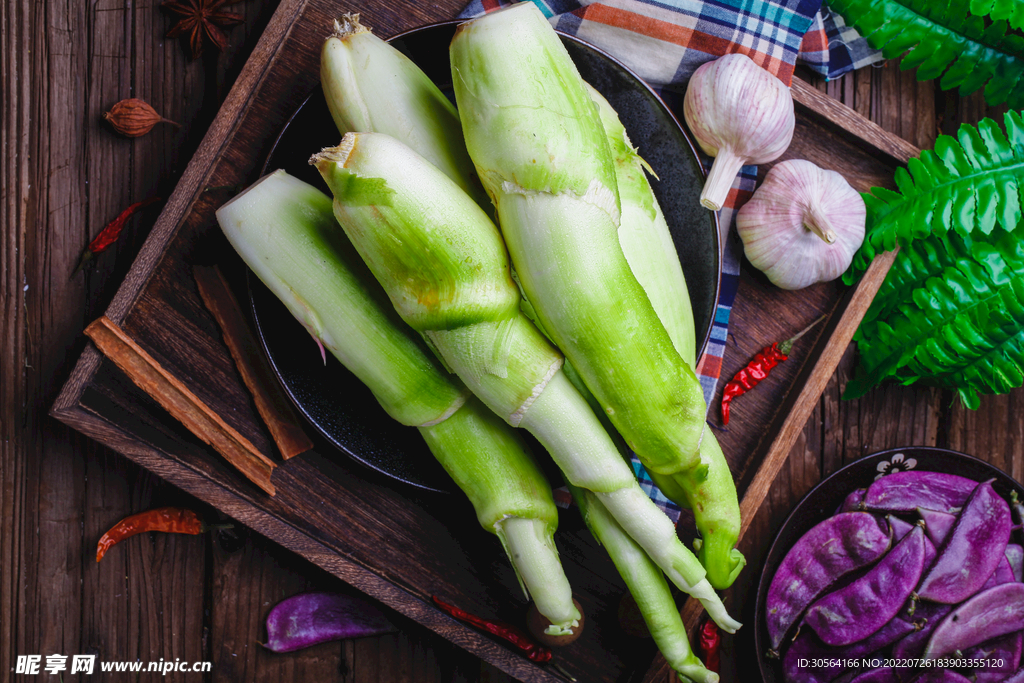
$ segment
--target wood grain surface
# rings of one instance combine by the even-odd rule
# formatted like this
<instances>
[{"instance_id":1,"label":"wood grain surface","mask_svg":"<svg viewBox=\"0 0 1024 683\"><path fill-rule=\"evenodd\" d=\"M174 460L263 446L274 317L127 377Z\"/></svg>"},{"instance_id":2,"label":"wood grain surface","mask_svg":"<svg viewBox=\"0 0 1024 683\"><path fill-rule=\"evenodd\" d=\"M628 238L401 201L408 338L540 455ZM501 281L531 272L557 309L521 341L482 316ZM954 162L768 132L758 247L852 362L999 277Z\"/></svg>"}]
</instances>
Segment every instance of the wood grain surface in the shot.
<instances>
[{"instance_id":1,"label":"wood grain surface","mask_svg":"<svg viewBox=\"0 0 1024 683\"><path fill-rule=\"evenodd\" d=\"M162 37L173 21L153 3L104 2L64 3L17 0L0 4L0 75L3 229L0 238L0 457L0 671L12 671L18 654L98 654L103 660L211 660L215 664L208 680L333 680L363 683L390 681L508 681L508 677L412 622L402 621L402 635L325 645L282 657L261 650L262 619L275 601L304 589L347 590L344 583L245 529L236 536L142 536L115 549L98 566L93 560L94 542L117 518L158 504L187 505L216 518L212 509L46 415L85 345L82 329L106 309L154 222L156 207L132 220L122 241L84 274L68 279L85 244L126 205L153 195L168 198L278 4L270 0L248 0L231 8L245 15L245 24L229 30L229 49L192 63L181 43ZM857 401L841 402L838 397L852 370L853 352L847 350L773 485L743 549L754 568L793 504L823 476L858 456L884 448L914 444L947 446L988 459L1019 480L1024 476L1024 391L983 399L980 411L964 411L943 391L886 386ZM996 115L978 96L960 99L887 64L814 86L918 147L929 147L938 131L952 133L960 123ZM148 136L131 141L113 135L100 117L115 101L140 96L183 128L159 126ZM458 1L424 6L385 0L376 9L396 25L412 26L457 11ZM768 325L764 336L730 341L722 374L732 374L778 331ZM754 680L736 665L752 659L743 638L726 640L724 680ZM104 400L133 396L127 378L113 378ZM771 316L752 303L733 312L735 320ZM199 681L197 674L171 674L165 680ZM730 604L752 604L739 590Z\"/></svg>"},{"instance_id":2,"label":"wood grain surface","mask_svg":"<svg viewBox=\"0 0 1024 683\"><path fill-rule=\"evenodd\" d=\"M128 402L115 380L119 375L87 348L56 403L52 414L163 476L233 518L243 519L262 533L523 681L550 681L555 665L540 668L472 629L445 621L429 603L434 593L480 614L519 622L523 606L496 545L465 545L480 533L469 515L444 516L441 502L420 504L393 486L373 486L365 472L351 471L337 477L311 457L280 471L291 475L273 502L252 494L244 481L224 470L187 439L176 442L168 436L193 422L178 415L170 422L144 406L148 400ZM256 180L262 157L296 105L316 83L319 45L336 8L325 0L301 0L280 5L107 311L133 342L192 396L191 403L217 416L254 445L269 441L212 321L191 283L194 263L211 261L242 269L216 226L212 211L231 194L227 189ZM721 439L747 510L756 511L837 362L888 261L881 258L870 277L851 290L835 282L790 293L748 277L734 308L756 300L758 309L772 315L733 320L733 336L751 338L775 329L779 339L808 324L808 314L829 318L773 376L773 381L744 399L743 418ZM586 633L556 659L565 672L587 680L610 682L648 670L650 676L660 676L666 665L658 656L650 665L650 644L626 643L608 608L622 593L621 579L594 542L580 542L578 516L564 514L556 540L576 597L591 617ZM858 189L890 185L895 168L906 159L907 144L827 96L809 96L797 108L797 130L786 156L803 156L844 174ZM404 27L388 23L372 4L349 6L385 35ZM362 418L382 429L390 428L383 414ZM686 518L678 527L688 543L695 531ZM330 121L307 123L301 125L335 132ZM312 140L292 139L290 144L323 146L314 134ZM209 431L188 428L203 443L210 441ZM141 386L163 407L168 399ZM219 451L239 470L237 458ZM751 475L762 485L747 485Z\"/></svg>"}]
</instances>

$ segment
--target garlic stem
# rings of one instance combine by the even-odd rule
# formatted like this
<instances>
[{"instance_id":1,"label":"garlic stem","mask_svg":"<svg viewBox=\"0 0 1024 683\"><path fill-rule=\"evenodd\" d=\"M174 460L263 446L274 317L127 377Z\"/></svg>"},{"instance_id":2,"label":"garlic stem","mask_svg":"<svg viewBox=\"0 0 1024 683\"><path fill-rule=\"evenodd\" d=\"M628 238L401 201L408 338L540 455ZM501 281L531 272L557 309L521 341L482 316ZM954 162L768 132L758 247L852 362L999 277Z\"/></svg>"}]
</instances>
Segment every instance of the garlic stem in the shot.
<instances>
[{"instance_id":1,"label":"garlic stem","mask_svg":"<svg viewBox=\"0 0 1024 683\"><path fill-rule=\"evenodd\" d=\"M700 203L705 207L714 211L720 210L723 206L733 182L744 164L744 159L736 154L730 149L722 148L715 157L700 197Z\"/></svg>"},{"instance_id":2,"label":"garlic stem","mask_svg":"<svg viewBox=\"0 0 1024 683\"><path fill-rule=\"evenodd\" d=\"M830 222L821 211L817 204L811 204L806 209L803 223L804 227L811 231L828 244L833 244L837 238L835 231L833 230Z\"/></svg>"}]
</instances>

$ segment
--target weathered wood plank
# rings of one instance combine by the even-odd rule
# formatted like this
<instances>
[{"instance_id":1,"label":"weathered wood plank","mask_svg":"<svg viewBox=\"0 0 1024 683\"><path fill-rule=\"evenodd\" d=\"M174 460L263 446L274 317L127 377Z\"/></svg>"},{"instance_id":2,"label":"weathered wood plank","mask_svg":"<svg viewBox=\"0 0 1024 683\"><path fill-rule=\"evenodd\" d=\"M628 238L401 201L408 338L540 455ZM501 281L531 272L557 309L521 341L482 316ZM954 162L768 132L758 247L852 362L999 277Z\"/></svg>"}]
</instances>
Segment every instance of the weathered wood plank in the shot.
<instances>
[{"instance_id":1,"label":"weathered wood plank","mask_svg":"<svg viewBox=\"0 0 1024 683\"><path fill-rule=\"evenodd\" d=\"M44 415L83 346L79 331L106 306L149 230L155 211L133 221L121 242L86 275L67 281L82 246L127 203L172 190L269 19L275 1L249 0L231 8L246 15L246 24L230 30L228 51L191 64L180 43L162 38L173 20L154 5L136 5L118 0L59 4L18 0L0 4L0 98L2 107L0 193L4 229L0 235L0 311L5 327L0 339L0 639L0 670L11 670L18 654L98 652L107 658L207 658L214 647L203 650L203 596L222 575L247 589L307 578L303 569L278 566L290 555L269 544L246 545L235 568L221 573L206 564L200 538L141 536L98 565L92 560L93 542L113 520L154 504L195 502L118 455L80 437ZM748 535L766 548L775 529L814 478L817 457L822 475L855 457L884 446L935 442L991 459L1019 479L1024 475L1021 390L1006 397L984 398L979 412L962 411L942 392L888 386L857 402L841 403L838 398L853 366L849 350L794 447L791 458ZM348 662L347 682L428 680L507 681L511 679L412 625L405 636L344 644L324 653L295 653L281 660L281 672L328 672L330 659ZM892 66L858 72L826 86L827 92L921 147L927 145L930 128L953 134L960 122L1002 113L985 106L980 96L939 98L941 122L928 112L931 84L919 85ZM98 118L114 101L132 95L143 97L184 128L158 127L150 136L134 141L116 139ZM211 620L219 619L239 658L264 606L253 602L232 609L226 597L210 601ZM436 7L382 2L378 16L383 25L414 25L435 17ZM751 559L758 549L743 547Z\"/></svg>"},{"instance_id":2,"label":"weathered wood plank","mask_svg":"<svg viewBox=\"0 0 1024 683\"><path fill-rule=\"evenodd\" d=\"M260 645L267 638L264 624L266 615L278 601L295 594L311 590L352 591L320 570L241 528L237 530L239 540L231 533L217 534L212 538L210 600L213 607L208 635L212 658L218 664L213 672L213 681L268 680L336 680L343 669L343 645L337 642L318 646L299 653L275 654Z\"/></svg>"}]
</instances>

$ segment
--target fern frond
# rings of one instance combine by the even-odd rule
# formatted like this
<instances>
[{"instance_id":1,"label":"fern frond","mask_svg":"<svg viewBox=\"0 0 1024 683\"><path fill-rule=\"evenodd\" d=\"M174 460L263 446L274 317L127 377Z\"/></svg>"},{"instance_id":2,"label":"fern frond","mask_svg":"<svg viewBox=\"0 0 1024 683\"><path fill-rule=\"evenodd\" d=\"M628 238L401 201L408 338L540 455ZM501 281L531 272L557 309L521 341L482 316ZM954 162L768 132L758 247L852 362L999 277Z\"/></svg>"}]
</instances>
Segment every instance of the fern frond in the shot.
<instances>
[{"instance_id":1,"label":"fern frond","mask_svg":"<svg viewBox=\"0 0 1024 683\"><path fill-rule=\"evenodd\" d=\"M1008 112L1005 117L1006 134L992 119L984 119L976 126L962 125L956 138L943 135L938 137L933 151L923 151L920 157L910 159L907 169L897 169L895 179L899 192L873 187L870 195L864 194L868 215L868 230L864 244L854 259L851 268L843 277L850 284L865 270L877 254L933 234L944 236L951 228L961 235L990 234L998 223L1004 230L1012 230L1021 219L1020 191L1024 186L1024 122L1018 112Z\"/></svg>"},{"instance_id":2,"label":"fern frond","mask_svg":"<svg viewBox=\"0 0 1024 683\"><path fill-rule=\"evenodd\" d=\"M942 76L940 87L946 90L958 87L961 94L967 95L985 86L984 98L991 106L1007 102L1014 108L1024 107L1024 37L1007 29L1019 29L1024 21L1024 10L1013 0L850 0L829 0L829 7L842 15L846 23L855 27L875 49L881 49L886 59L893 59L908 51L900 65L903 70L918 67L917 80L929 80Z\"/></svg>"},{"instance_id":3,"label":"fern frond","mask_svg":"<svg viewBox=\"0 0 1024 683\"><path fill-rule=\"evenodd\" d=\"M918 241L914 249L905 249L899 252L886 278L879 289L861 323L861 329L878 318L885 318L902 302L907 292L923 287L928 279L937 276L956 259L967 255L965 240L948 240L943 237L932 235Z\"/></svg>"},{"instance_id":4,"label":"fern frond","mask_svg":"<svg viewBox=\"0 0 1024 683\"><path fill-rule=\"evenodd\" d=\"M987 17L994 21L1006 20L1012 28L1017 29L1024 28L1024 5L1017 0L971 0L970 7L971 13L977 16Z\"/></svg>"},{"instance_id":5,"label":"fern frond","mask_svg":"<svg viewBox=\"0 0 1024 683\"><path fill-rule=\"evenodd\" d=\"M876 189L864 198L868 207L868 235L847 276L851 282L878 251L899 246L901 251L854 338L858 345L859 363L854 378L847 385L845 397L854 399L888 378L907 385L916 382L957 390L966 406L978 406L978 394L1003 393L1024 384L1024 231L1020 195L1024 187L1024 122L1016 112L1005 116L1006 134L990 119L975 127L962 126L956 138L940 137L934 151L926 152L896 173L897 192Z\"/></svg>"},{"instance_id":6,"label":"fern frond","mask_svg":"<svg viewBox=\"0 0 1024 683\"><path fill-rule=\"evenodd\" d=\"M847 397L857 397L883 379L890 378L905 384L917 382L959 390L968 405L977 402L966 398L978 393L1003 393L1024 383L1023 366L1013 364L1017 355L1012 346L1024 328L1024 258L1020 258L1021 234L1006 233L995 245L984 244L970 251L971 257L960 257L938 277L930 278L923 286L912 290L899 308L887 317L864 326L858 331L860 362L856 376L847 386Z\"/></svg>"}]
</instances>

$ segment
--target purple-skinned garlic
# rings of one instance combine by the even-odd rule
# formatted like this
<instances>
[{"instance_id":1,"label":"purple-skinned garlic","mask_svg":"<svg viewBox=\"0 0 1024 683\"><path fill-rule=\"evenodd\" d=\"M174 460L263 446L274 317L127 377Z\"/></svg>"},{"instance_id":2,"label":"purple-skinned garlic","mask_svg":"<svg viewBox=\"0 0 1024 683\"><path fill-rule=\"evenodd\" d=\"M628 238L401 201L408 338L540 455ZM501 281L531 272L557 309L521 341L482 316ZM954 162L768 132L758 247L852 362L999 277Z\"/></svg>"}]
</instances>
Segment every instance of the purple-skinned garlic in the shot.
<instances>
[{"instance_id":1,"label":"purple-skinned garlic","mask_svg":"<svg viewBox=\"0 0 1024 683\"><path fill-rule=\"evenodd\" d=\"M753 196L739 211L736 218L737 230L743 242L745 254L753 266L765 273L773 283L783 289L796 290L818 282L834 280L848 268L855 253L864 240L866 211L863 199L838 172L822 169L809 161L787 160L773 167Z\"/></svg>"},{"instance_id":2,"label":"purple-skinned garlic","mask_svg":"<svg viewBox=\"0 0 1024 683\"><path fill-rule=\"evenodd\" d=\"M744 165L765 163L775 160L787 149L792 139L795 125L794 106L790 89L772 74L758 66L747 55L729 54L704 64L694 72L686 91L683 110L686 122L703 151L715 158L699 200L704 207L717 211L721 209L736 176Z\"/></svg>"}]
</instances>

